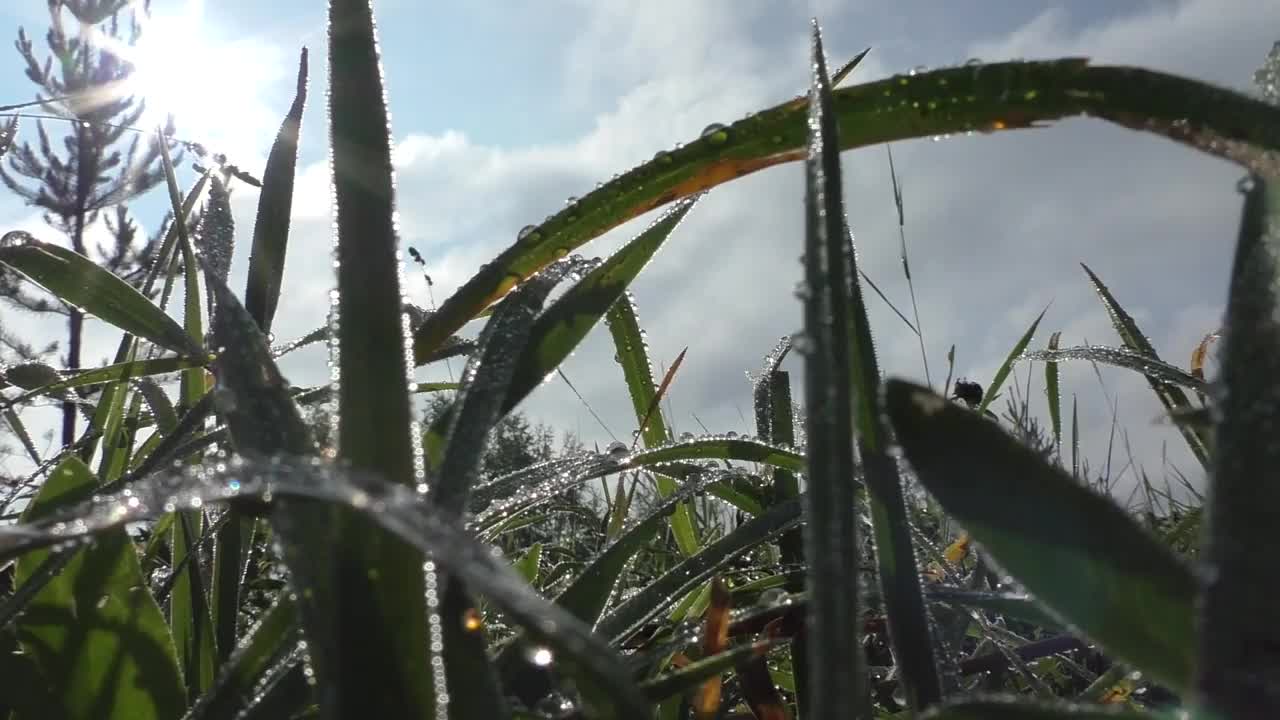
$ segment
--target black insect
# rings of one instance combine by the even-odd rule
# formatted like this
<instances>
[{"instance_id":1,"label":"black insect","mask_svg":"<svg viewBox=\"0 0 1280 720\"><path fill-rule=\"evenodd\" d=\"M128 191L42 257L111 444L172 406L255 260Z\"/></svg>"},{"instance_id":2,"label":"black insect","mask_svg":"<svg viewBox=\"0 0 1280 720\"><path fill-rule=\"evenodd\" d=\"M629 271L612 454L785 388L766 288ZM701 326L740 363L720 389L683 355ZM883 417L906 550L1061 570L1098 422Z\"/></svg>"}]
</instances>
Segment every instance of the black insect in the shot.
<instances>
[{"instance_id":1,"label":"black insect","mask_svg":"<svg viewBox=\"0 0 1280 720\"><path fill-rule=\"evenodd\" d=\"M979 384L962 378L957 380L954 388L952 397L960 400L964 402L971 408L978 406L982 401L984 394L983 387Z\"/></svg>"}]
</instances>

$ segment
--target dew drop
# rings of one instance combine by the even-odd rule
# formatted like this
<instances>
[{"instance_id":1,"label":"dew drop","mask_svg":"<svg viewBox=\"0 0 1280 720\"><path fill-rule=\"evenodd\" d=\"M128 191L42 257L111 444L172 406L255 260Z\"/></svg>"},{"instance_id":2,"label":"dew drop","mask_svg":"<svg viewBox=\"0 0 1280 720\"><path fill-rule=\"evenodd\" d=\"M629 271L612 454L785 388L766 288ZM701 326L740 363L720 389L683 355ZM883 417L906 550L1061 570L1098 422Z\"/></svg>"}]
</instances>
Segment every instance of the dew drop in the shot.
<instances>
[{"instance_id":1,"label":"dew drop","mask_svg":"<svg viewBox=\"0 0 1280 720\"><path fill-rule=\"evenodd\" d=\"M607 448L607 454L614 460L620 460L626 457L629 451L627 445L619 441L613 441Z\"/></svg>"},{"instance_id":2,"label":"dew drop","mask_svg":"<svg viewBox=\"0 0 1280 720\"><path fill-rule=\"evenodd\" d=\"M530 239L537 231L537 226L533 225L526 225L517 232L517 241L524 241Z\"/></svg>"},{"instance_id":3,"label":"dew drop","mask_svg":"<svg viewBox=\"0 0 1280 720\"><path fill-rule=\"evenodd\" d=\"M713 144L721 144L728 141L728 131L726 125L719 123L713 123L704 128L701 134L702 138Z\"/></svg>"},{"instance_id":4,"label":"dew drop","mask_svg":"<svg viewBox=\"0 0 1280 720\"><path fill-rule=\"evenodd\" d=\"M1237 183L1236 187L1238 192L1245 194L1253 192L1256 186L1256 181L1252 174L1241 178Z\"/></svg>"},{"instance_id":5,"label":"dew drop","mask_svg":"<svg viewBox=\"0 0 1280 720\"><path fill-rule=\"evenodd\" d=\"M553 652L549 648L543 647L538 647L533 649L529 656L532 663L540 667L546 667L551 665L554 660Z\"/></svg>"},{"instance_id":6,"label":"dew drop","mask_svg":"<svg viewBox=\"0 0 1280 720\"><path fill-rule=\"evenodd\" d=\"M35 240L29 233L19 230L15 230L4 234L0 239L0 247L21 247L35 244Z\"/></svg>"}]
</instances>

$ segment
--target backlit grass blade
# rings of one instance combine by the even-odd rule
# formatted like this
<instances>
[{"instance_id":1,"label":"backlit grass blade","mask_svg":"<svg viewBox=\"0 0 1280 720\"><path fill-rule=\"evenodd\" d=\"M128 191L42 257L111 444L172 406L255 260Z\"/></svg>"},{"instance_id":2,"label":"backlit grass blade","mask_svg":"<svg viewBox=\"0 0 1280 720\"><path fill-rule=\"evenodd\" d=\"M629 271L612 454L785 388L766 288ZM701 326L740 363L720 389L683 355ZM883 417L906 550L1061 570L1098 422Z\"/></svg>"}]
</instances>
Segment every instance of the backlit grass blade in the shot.
<instances>
[{"instance_id":1,"label":"backlit grass blade","mask_svg":"<svg viewBox=\"0 0 1280 720\"><path fill-rule=\"evenodd\" d=\"M502 416L503 403L521 352L546 298L573 265L567 260L547 268L506 298L491 317L477 341L477 349L463 371L463 382L453 406L455 411L439 416L427 433L424 443L432 483L429 498L434 508L457 516L459 524L468 504L471 490L476 481L489 433ZM468 625L469 614L475 611L475 602L457 578L444 578L441 607L444 668L449 689L451 711L463 717L507 717L510 713L487 656L483 628Z\"/></svg>"},{"instance_id":2,"label":"backlit grass blade","mask_svg":"<svg viewBox=\"0 0 1280 720\"><path fill-rule=\"evenodd\" d=\"M975 409L978 414L982 415L999 394L1000 389L1011 371L1013 363L1021 356L1032 339L1039 324L1047 310L1047 307L1039 315L1015 345L1002 364L997 370L981 401Z\"/></svg>"},{"instance_id":3,"label":"backlit grass blade","mask_svg":"<svg viewBox=\"0 0 1280 720\"><path fill-rule=\"evenodd\" d=\"M1148 355L1124 348L1090 345L1025 352L1017 360L1025 360L1055 362L1066 360L1083 360L1133 370L1143 374L1154 384L1173 385L1201 392L1208 390L1205 381L1174 365L1152 358Z\"/></svg>"},{"instance_id":4,"label":"backlit grass blade","mask_svg":"<svg viewBox=\"0 0 1280 720\"><path fill-rule=\"evenodd\" d=\"M1057 360L1045 360L1045 389L1050 420L1050 425L1055 448L1060 454L1062 441L1061 396L1059 381L1059 370ZM1054 332L1048 342L1048 350L1053 351L1058 349L1061 332Z\"/></svg>"},{"instance_id":5,"label":"backlit grass blade","mask_svg":"<svg viewBox=\"0 0 1280 720\"><path fill-rule=\"evenodd\" d=\"M300 55L295 98L282 123L267 159L265 167L249 261L248 278L245 293L245 307L265 333L270 331L279 298L288 241L301 120L307 97L308 71L308 50L303 48Z\"/></svg>"},{"instance_id":6,"label":"backlit grass blade","mask_svg":"<svg viewBox=\"0 0 1280 720\"><path fill-rule=\"evenodd\" d=\"M250 699L254 697L258 683L265 672L284 655L293 649L297 641L297 608L287 593L283 593L246 635L246 639L220 669L217 680L212 688L199 698L188 714L185 720L235 720Z\"/></svg>"},{"instance_id":7,"label":"backlit grass blade","mask_svg":"<svg viewBox=\"0 0 1280 720\"><path fill-rule=\"evenodd\" d=\"M701 549L698 553L677 565L637 593L605 614L596 625L595 633L611 642L618 642L632 635L645 624L726 567L733 559L769 540L800 522L801 500L797 498L774 506L760 516L751 519L723 537Z\"/></svg>"},{"instance_id":8,"label":"backlit grass blade","mask_svg":"<svg viewBox=\"0 0 1280 720\"><path fill-rule=\"evenodd\" d=\"M868 47L857 54L843 65L838 68L831 76L831 83L832 87L836 87L845 79L849 76L852 72L870 52L872 48Z\"/></svg>"},{"instance_id":9,"label":"backlit grass blade","mask_svg":"<svg viewBox=\"0 0 1280 720\"><path fill-rule=\"evenodd\" d=\"M804 328L799 350L805 354L805 381L807 480L804 533L810 602L807 620L809 705L805 713L812 717L856 717L865 705L865 681L858 593L858 509L854 481L854 409L850 386L851 318L845 219L842 212L837 131L819 27L814 23L811 49L812 81L809 95L807 156L805 165Z\"/></svg>"},{"instance_id":10,"label":"backlit grass blade","mask_svg":"<svg viewBox=\"0 0 1280 720\"><path fill-rule=\"evenodd\" d=\"M122 527L99 536L93 545L80 549L64 568L27 604L15 627L24 651L35 659L58 704L45 714L72 720L170 720L181 715L186 705L177 656L162 613L145 586L145 580L131 539ZM73 455L57 466L23 515L22 522L33 522L91 496L97 483L93 472ZM13 582L20 588L51 553L41 549L23 556L18 561Z\"/></svg>"},{"instance_id":11,"label":"backlit grass blade","mask_svg":"<svg viewBox=\"0 0 1280 720\"><path fill-rule=\"evenodd\" d=\"M865 478L876 548L878 574L893 647L908 705L917 713L940 700L943 692L930 631L931 626L921 589L913 539L897 463L888 455L889 433L884 422L880 399L881 380L870 323L861 287L853 236L845 222L842 231L846 240L843 254L848 308L849 378L852 395L854 424ZM844 217L838 153L832 151L824 175L827 185L823 192L828 216ZM909 279L904 242L903 267Z\"/></svg>"},{"instance_id":12,"label":"backlit grass blade","mask_svg":"<svg viewBox=\"0 0 1280 720\"><path fill-rule=\"evenodd\" d=\"M212 330L216 344L224 349L217 362L219 388L214 392L223 394L218 409L230 432L233 447L242 454L267 457L282 453L297 456L314 452L310 434L288 392L287 384L270 357L265 337L256 322L221 280L209 273L206 277L215 306ZM212 595L212 617L220 665L230 662L237 643L242 585L255 523L240 507L228 508L226 522L217 532L214 548Z\"/></svg>"},{"instance_id":13,"label":"backlit grass blade","mask_svg":"<svg viewBox=\"0 0 1280 720\"><path fill-rule=\"evenodd\" d=\"M531 392L568 357L617 300L693 207L698 198L694 197L680 202L572 287L537 318L507 394L505 409L510 410Z\"/></svg>"},{"instance_id":14,"label":"backlit grass blade","mask_svg":"<svg viewBox=\"0 0 1280 720\"><path fill-rule=\"evenodd\" d=\"M1280 542L1275 525L1280 489L1273 480L1280 460L1276 431L1280 416L1277 382L1280 372L1280 252L1280 181L1252 176L1240 184L1245 200L1224 324L1220 377L1224 391L1217 395L1216 445L1203 558L1214 575L1204 587L1199 618L1200 651L1196 684L1201 699L1212 712L1234 718L1275 717L1280 711L1280 691L1268 679L1280 672L1280 609L1274 601L1277 583L1271 560L1280 556Z\"/></svg>"},{"instance_id":15,"label":"backlit grass blade","mask_svg":"<svg viewBox=\"0 0 1280 720\"><path fill-rule=\"evenodd\" d=\"M136 289L93 261L69 249L37 240L23 231L13 231L0 238L0 263L18 272L62 300L122 330L184 355L200 356L201 349L198 343L193 343L180 326Z\"/></svg>"},{"instance_id":16,"label":"backlit grass blade","mask_svg":"<svg viewBox=\"0 0 1280 720\"><path fill-rule=\"evenodd\" d=\"M352 467L380 473L389 482L413 485L420 481L415 469L404 333L401 276L395 223L390 136L372 8L368 0L330 0L328 17L330 154L332 163L336 237L337 300L335 306L334 361L342 373L338 389L338 457ZM335 634L334 656L311 655L319 683L326 688L321 716L334 719L366 716L424 719L436 710L429 662L426 590L423 554L372 523L368 517L343 512L337 517L330 562L335 571L333 605L315 606L316 616L303 615L309 631L321 622ZM369 617L395 619L370 626Z\"/></svg>"},{"instance_id":17,"label":"backlit grass blade","mask_svg":"<svg viewBox=\"0 0 1280 720\"><path fill-rule=\"evenodd\" d=\"M614 343L617 361L621 364L637 421L642 424L637 431L646 448L666 444L671 438L661 412L650 414L649 409L653 407L657 396L647 345L637 319L634 304L629 294L625 294L609 308L606 318ZM675 509L670 521L675 540L682 553L687 557L697 552L700 546L692 512L686 503ZM656 477L658 494L665 498L676 491L675 480L657 473Z\"/></svg>"},{"instance_id":18,"label":"backlit grass blade","mask_svg":"<svg viewBox=\"0 0 1280 720\"><path fill-rule=\"evenodd\" d=\"M70 388L84 387L173 372L199 366L211 360L211 356L196 356L195 358L179 357L160 358L149 360L141 360L112 364L97 368L81 371L60 379L28 389L24 394L14 398L9 404L15 405L35 395L59 393Z\"/></svg>"},{"instance_id":19,"label":"backlit grass blade","mask_svg":"<svg viewBox=\"0 0 1280 720\"><path fill-rule=\"evenodd\" d=\"M832 97L843 151L903 139L972 131L1002 131L1083 114L1164 137L1259 170L1275 172L1280 154L1280 109L1247 95L1194 80L1131 67L1090 66L1085 59L1069 59L1033 62L1011 62L947 68L891 78L835 90ZM454 332L524 278L617 225L657 207L767 167L804 158L808 112L804 98L786 102L704 135L637 167L588 194L529 231L461 287L415 333L415 362L421 364Z\"/></svg>"},{"instance_id":20,"label":"backlit grass blade","mask_svg":"<svg viewBox=\"0 0 1280 720\"><path fill-rule=\"evenodd\" d=\"M1090 268L1082 263L1084 269L1110 317L1113 325L1125 346L1154 360L1160 360L1156 350L1131 317L1118 302L1107 287ZM1184 411L1194 408L1181 388L1157 382L1149 378L1148 382L1167 411ZM1208 434L1198 428L1180 424L1179 429L1192 453L1206 469L1210 466Z\"/></svg>"},{"instance_id":21,"label":"backlit grass blade","mask_svg":"<svg viewBox=\"0 0 1280 720\"><path fill-rule=\"evenodd\" d=\"M217 657L215 635L199 568L179 567L188 555L199 550L191 544L203 531L203 513L199 510L181 511L175 520L170 536L171 563L175 576L169 600L169 621L182 665L189 698L193 700L213 683ZM184 222L176 222L177 246L182 255L184 282L184 328L194 347L200 347L204 337L200 272L193 242ZM185 408L194 407L206 392L205 371L197 366L183 371L180 386L180 405ZM175 218L183 217L182 199L166 140L159 136L158 143L169 196ZM195 466L202 460L199 452L187 455L186 462ZM210 204L214 202L214 190L226 194L213 177ZM104 467L112 446L107 443L104 447Z\"/></svg>"},{"instance_id":22,"label":"backlit grass blade","mask_svg":"<svg viewBox=\"0 0 1280 720\"><path fill-rule=\"evenodd\" d=\"M677 356L665 373L645 414L641 417L639 425L642 429L647 426L659 408L662 400L666 395L674 378L683 362L688 349L687 345ZM638 443L639 435L632 442L632 449Z\"/></svg>"},{"instance_id":23,"label":"backlit grass blade","mask_svg":"<svg viewBox=\"0 0 1280 720\"><path fill-rule=\"evenodd\" d=\"M991 557L1028 589L1040 602L1112 652L1177 691L1189 690L1195 647L1193 617L1196 583L1193 573L1110 499L1094 494L1065 473L1045 463L1034 451L1020 444L997 425L914 384L892 379L887 383L886 403L901 446L924 487L990 553Z\"/></svg>"}]
</instances>

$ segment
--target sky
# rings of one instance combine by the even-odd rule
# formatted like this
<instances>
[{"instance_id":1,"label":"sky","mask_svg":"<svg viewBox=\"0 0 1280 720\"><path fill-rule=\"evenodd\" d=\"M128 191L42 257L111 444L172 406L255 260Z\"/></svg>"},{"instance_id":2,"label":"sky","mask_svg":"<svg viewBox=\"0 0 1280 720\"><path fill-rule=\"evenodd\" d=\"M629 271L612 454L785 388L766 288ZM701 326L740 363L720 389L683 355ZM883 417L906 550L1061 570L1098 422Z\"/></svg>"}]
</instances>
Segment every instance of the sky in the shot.
<instances>
[{"instance_id":1,"label":"sky","mask_svg":"<svg viewBox=\"0 0 1280 720\"><path fill-rule=\"evenodd\" d=\"M374 0L394 134L402 242L424 254L433 285L407 267L405 292L418 306L441 302L485 261L513 242L518 229L559 209L565 201L703 130L790 99L807 88L809 19L819 18L832 65L872 47L848 83L872 81L913 67L1085 55L1097 64L1141 65L1255 93L1251 76L1280 34L1280 3L1269 0L884 1L578 0L435 2ZM1084 261L1107 283L1166 359L1185 368L1197 342L1220 326L1240 206L1240 168L1160 139L1081 118L1045 129L893 144L905 205L905 231L931 380L940 387L953 344L956 374L985 384L1039 311L1049 307L1033 348L1060 330L1063 345L1120 343L1079 264ZM780 336L799 331L804 170L794 162L718 187L692 211L632 287L657 372L689 348L669 395L669 419L677 432L752 432L750 380ZM154 77L198 90L177 93L179 135L225 150L234 163L258 173L292 95L298 50L311 48L311 76L277 340L295 338L322 324L332 279L325 107L324 2L225 0L204 6L197 22L156 24L177 41L152 46ZM1131 487L1135 461L1158 483L1174 468L1195 480L1202 475L1142 376L1072 362L1061 367L1065 406L1078 399L1083 455L1098 469L1112 452L1112 475ZM521 406L529 416L598 443L629 437L636 423L607 332L601 325L562 368L586 402L555 377ZM872 147L843 154L847 208L863 268L901 309L910 311L885 148ZM925 374L917 337L874 295L869 309L884 373L923 381ZM242 287L257 197L242 184L232 194L240 236L232 287ZM43 0L13 0L0 9L0 29L23 25L39 40L48 21ZM327 379L323 347L286 358L281 368L296 386ZM0 225L53 239L29 207L0 192ZM16 52L0 65L0 104L32 98ZM657 216L651 212L579 250L603 258ZM22 334L56 337L61 327L2 309L0 323ZM119 334L97 322L90 329L89 363L107 360ZM1021 384L1032 374L1033 408L1043 417L1042 365L1016 368ZM152 0L157 18L193 16L190 0ZM158 195L135 203L140 224L153 228L164 212ZM461 371L457 359L448 367L419 368L418 380L448 379Z\"/></svg>"}]
</instances>

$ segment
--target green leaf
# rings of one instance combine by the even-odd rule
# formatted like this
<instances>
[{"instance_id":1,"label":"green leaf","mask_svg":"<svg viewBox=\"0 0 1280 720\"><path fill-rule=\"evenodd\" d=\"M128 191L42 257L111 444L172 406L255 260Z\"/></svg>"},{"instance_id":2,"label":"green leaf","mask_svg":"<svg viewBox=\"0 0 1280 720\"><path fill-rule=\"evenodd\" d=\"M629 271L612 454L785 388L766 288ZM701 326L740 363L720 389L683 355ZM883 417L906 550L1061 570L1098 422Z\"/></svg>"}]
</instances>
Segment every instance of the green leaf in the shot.
<instances>
[{"instance_id":1,"label":"green leaf","mask_svg":"<svg viewBox=\"0 0 1280 720\"><path fill-rule=\"evenodd\" d=\"M542 552L543 547L541 543L533 543L515 564L516 571L532 586L536 584L540 571Z\"/></svg>"},{"instance_id":2,"label":"green leaf","mask_svg":"<svg viewBox=\"0 0 1280 720\"><path fill-rule=\"evenodd\" d=\"M300 54L296 94L269 153L264 171L250 256L244 306L264 332L269 334L278 303L288 242L301 121L307 97L308 67L308 50L304 47Z\"/></svg>"},{"instance_id":3,"label":"green leaf","mask_svg":"<svg viewBox=\"0 0 1280 720\"><path fill-rule=\"evenodd\" d=\"M842 151L902 139L972 131L1000 131L1035 126L1043 122L1080 115L1098 118L1132 129L1162 135L1196 149L1263 171L1275 169L1280 143L1280 109L1241 93L1193 80L1138 68L1091 66L1082 58L1031 62L1011 62L947 68L911 75L901 75L833 91L833 101ZM453 332L537 270L618 225L662 205L777 164L804 159L808 116L807 102L798 97L665 152L590 193L525 234L455 292L415 333L415 363L422 364Z\"/></svg>"},{"instance_id":4,"label":"green leaf","mask_svg":"<svg viewBox=\"0 0 1280 720\"><path fill-rule=\"evenodd\" d=\"M853 717L861 714L866 695L858 590L858 507L854 477L854 408L849 380L853 361L865 359L851 356L854 341L847 254L846 226L840 200L842 195L836 122L820 33L815 21L811 49L813 73L809 102L808 149L805 171L804 324L807 485L804 534L810 601L806 622L808 645L808 715L815 717Z\"/></svg>"},{"instance_id":5,"label":"green leaf","mask_svg":"<svg viewBox=\"0 0 1280 720\"><path fill-rule=\"evenodd\" d=\"M1219 378L1223 392L1217 395L1214 464L1208 499L1207 532L1203 559L1213 571L1213 580L1205 584L1199 611L1200 651L1196 684L1207 707L1224 717L1256 718L1280 713L1280 692L1266 680L1280 672L1280 661L1270 649L1280 642L1280 609L1273 600L1277 582L1271 569L1280 552L1274 517L1280 491L1272 480L1280 461L1276 430L1280 417L1280 359L1275 352L1280 342L1280 182L1254 176L1241 182L1245 200L1226 311Z\"/></svg>"},{"instance_id":6,"label":"green leaf","mask_svg":"<svg viewBox=\"0 0 1280 720\"><path fill-rule=\"evenodd\" d=\"M670 435L661 412L650 413L657 394L646 343L639 326L634 305L629 295L624 295L611 306L606 317L614 343L617 361L621 364L637 421L641 426L637 431L645 446L651 448L669 443ZM700 546L692 512L687 504L681 504L669 520L678 548L687 557L697 552ZM676 482L664 474L655 474L659 497L666 498L676 491Z\"/></svg>"},{"instance_id":7,"label":"green leaf","mask_svg":"<svg viewBox=\"0 0 1280 720\"><path fill-rule=\"evenodd\" d=\"M1193 621L1196 581L1191 571L1109 499L1096 495L1013 439L997 425L914 384L892 379L886 385L886 404L901 446L924 487L999 563L1049 609L1117 655L1179 692L1189 690L1195 651Z\"/></svg>"},{"instance_id":8,"label":"green leaf","mask_svg":"<svg viewBox=\"0 0 1280 720\"><path fill-rule=\"evenodd\" d=\"M1133 319L1116 300L1107 287L1090 268L1081 264L1108 313L1116 330L1125 346L1156 361L1161 360L1154 347L1142 332ZM1168 412L1187 411L1195 408L1180 388L1148 378L1149 383L1164 407ZM1179 425L1179 429L1192 453L1207 470L1209 466L1208 433L1191 425Z\"/></svg>"},{"instance_id":9,"label":"green leaf","mask_svg":"<svg viewBox=\"0 0 1280 720\"><path fill-rule=\"evenodd\" d=\"M198 343L194 343L177 323L126 282L82 255L56 245L42 242L21 231L12 231L0 239L0 263L22 274L57 297L116 327L183 355L200 356L201 349Z\"/></svg>"},{"instance_id":10,"label":"green leaf","mask_svg":"<svg viewBox=\"0 0 1280 720\"><path fill-rule=\"evenodd\" d=\"M1021 357L1027 346L1033 338L1039 323L1048 309L1047 306L1039 315L1015 345L1002 364L997 370L981 401L975 409L979 415L983 414L998 395L999 390L1007 378L1015 361Z\"/></svg>"},{"instance_id":11,"label":"green leaf","mask_svg":"<svg viewBox=\"0 0 1280 720\"><path fill-rule=\"evenodd\" d=\"M372 8L367 0L329 0L329 112L334 195L339 322L332 341L339 352L338 442L341 460L354 468L376 472L391 482L412 485L420 481L414 466L414 440L411 436L404 337L389 128ZM332 597L301 607L306 633L331 633L333 645L311 655L318 683L327 689L320 695L322 718L345 718L367 716L424 720L436 711L429 655L424 555L363 516L337 512L329 535ZM368 618L395 618L394 622L369 625Z\"/></svg>"},{"instance_id":12,"label":"green leaf","mask_svg":"<svg viewBox=\"0 0 1280 720\"><path fill-rule=\"evenodd\" d=\"M93 545L78 550L65 568L30 601L15 626L24 651L32 656L51 685L58 712L70 720L171 720L181 715L186 706L175 649L162 614L147 588L133 545L123 527L101 534ZM40 519L92 495L97 481L88 467L73 455L58 465L23 515L22 523ZM19 558L14 582L20 589L51 553L38 549Z\"/></svg>"}]
</instances>

